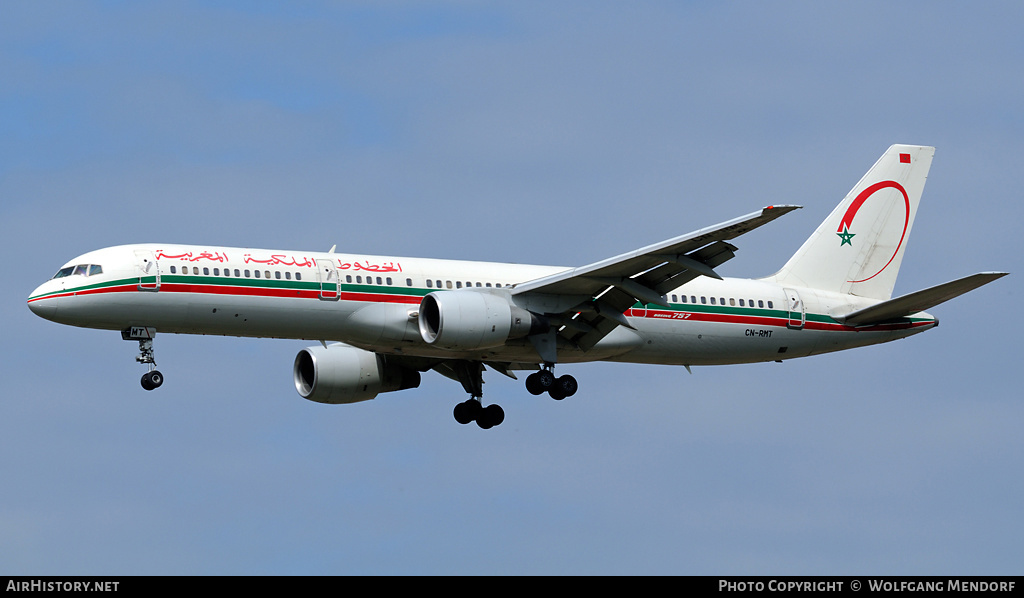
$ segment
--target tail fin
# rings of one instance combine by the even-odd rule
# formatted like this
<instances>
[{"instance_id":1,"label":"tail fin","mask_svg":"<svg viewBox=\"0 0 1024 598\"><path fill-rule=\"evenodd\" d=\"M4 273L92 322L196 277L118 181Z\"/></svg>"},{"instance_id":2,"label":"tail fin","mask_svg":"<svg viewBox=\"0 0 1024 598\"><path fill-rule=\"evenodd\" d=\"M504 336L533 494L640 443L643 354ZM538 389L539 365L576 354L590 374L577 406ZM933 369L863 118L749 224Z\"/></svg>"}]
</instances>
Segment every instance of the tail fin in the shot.
<instances>
[{"instance_id":1,"label":"tail fin","mask_svg":"<svg viewBox=\"0 0 1024 598\"><path fill-rule=\"evenodd\" d=\"M801 286L883 300L890 299L934 153L934 147L892 145L777 274L773 278L782 285Z\"/></svg>"}]
</instances>

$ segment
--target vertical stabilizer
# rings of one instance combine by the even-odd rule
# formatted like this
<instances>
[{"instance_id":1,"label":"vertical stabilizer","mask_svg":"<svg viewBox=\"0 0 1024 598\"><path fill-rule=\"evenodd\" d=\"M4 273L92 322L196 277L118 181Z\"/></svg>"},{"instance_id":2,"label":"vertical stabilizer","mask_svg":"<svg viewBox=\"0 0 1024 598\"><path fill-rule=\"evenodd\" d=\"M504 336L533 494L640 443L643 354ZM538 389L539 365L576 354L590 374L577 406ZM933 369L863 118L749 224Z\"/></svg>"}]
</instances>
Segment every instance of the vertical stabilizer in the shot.
<instances>
[{"instance_id":1,"label":"vertical stabilizer","mask_svg":"<svg viewBox=\"0 0 1024 598\"><path fill-rule=\"evenodd\" d=\"M777 274L773 278L780 284L787 286L800 286L885 300L890 299L934 153L934 147L902 145L892 145Z\"/></svg>"}]
</instances>

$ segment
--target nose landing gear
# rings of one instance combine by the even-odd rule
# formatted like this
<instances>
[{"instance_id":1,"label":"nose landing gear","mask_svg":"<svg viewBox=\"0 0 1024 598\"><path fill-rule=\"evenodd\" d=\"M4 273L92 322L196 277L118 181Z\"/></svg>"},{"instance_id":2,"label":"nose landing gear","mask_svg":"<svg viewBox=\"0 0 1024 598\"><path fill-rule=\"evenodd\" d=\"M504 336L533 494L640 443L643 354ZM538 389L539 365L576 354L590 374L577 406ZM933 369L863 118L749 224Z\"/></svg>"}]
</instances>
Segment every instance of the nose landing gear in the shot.
<instances>
[{"instance_id":1,"label":"nose landing gear","mask_svg":"<svg viewBox=\"0 0 1024 598\"><path fill-rule=\"evenodd\" d=\"M141 385L146 390L153 390L163 384L163 377L162 373L155 369L144 374L141 379Z\"/></svg>"},{"instance_id":2,"label":"nose landing gear","mask_svg":"<svg viewBox=\"0 0 1024 598\"><path fill-rule=\"evenodd\" d=\"M156 389L161 386L164 380L163 374L156 369L156 365L153 346L153 339L156 333L156 329L151 327L133 327L122 330L122 338L129 341L138 340L140 354L135 357L137 362L148 365L149 370L141 377L141 386L147 391Z\"/></svg>"}]
</instances>

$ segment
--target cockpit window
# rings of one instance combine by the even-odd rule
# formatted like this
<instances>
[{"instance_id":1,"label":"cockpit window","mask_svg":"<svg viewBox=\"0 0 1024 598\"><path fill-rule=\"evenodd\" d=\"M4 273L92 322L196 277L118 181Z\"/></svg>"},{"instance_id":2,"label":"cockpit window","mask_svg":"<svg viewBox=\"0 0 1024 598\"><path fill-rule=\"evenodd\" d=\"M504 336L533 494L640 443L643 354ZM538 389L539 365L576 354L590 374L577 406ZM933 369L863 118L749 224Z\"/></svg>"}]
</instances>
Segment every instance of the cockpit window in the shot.
<instances>
[{"instance_id":1,"label":"cockpit window","mask_svg":"<svg viewBox=\"0 0 1024 598\"><path fill-rule=\"evenodd\" d=\"M81 264L79 265L66 267L59 270L53 277L53 279L62 278L74 275L90 276L95 275L102 274L103 271L101 265L87 264Z\"/></svg>"}]
</instances>

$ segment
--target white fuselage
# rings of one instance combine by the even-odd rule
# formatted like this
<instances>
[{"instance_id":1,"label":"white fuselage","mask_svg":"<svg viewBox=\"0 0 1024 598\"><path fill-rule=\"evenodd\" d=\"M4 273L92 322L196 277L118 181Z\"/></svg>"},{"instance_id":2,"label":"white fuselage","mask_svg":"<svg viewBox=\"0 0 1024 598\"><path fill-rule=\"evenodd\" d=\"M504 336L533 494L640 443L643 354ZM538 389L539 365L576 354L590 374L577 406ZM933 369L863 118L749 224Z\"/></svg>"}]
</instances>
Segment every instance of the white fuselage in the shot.
<instances>
[{"instance_id":1,"label":"white fuselage","mask_svg":"<svg viewBox=\"0 0 1024 598\"><path fill-rule=\"evenodd\" d=\"M135 326L154 327L158 332L339 341L375 352L432 358L535 364L541 361L535 348L526 339L510 340L502 347L456 353L424 342L417 324L419 304L426 294L438 290L459 290L509 295L517 284L566 270L558 267L445 260L217 247L148 244L106 248L85 254L69 262L58 276L39 286L27 301L36 314L55 322L91 328L121 330ZM895 323L864 327L844 326L832 317L872 305L878 301L806 288L785 288L769 280L697 278L664 295L669 307L638 303L624 312L632 329L620 326L587 351L559 342L558 362L567 363L599 360L686 365L707 365L781 360L895 340L929 329L938 321L923 312ZM542 313L543 305L522 305L526 309Z\"/></svg>"}]
</instances>

